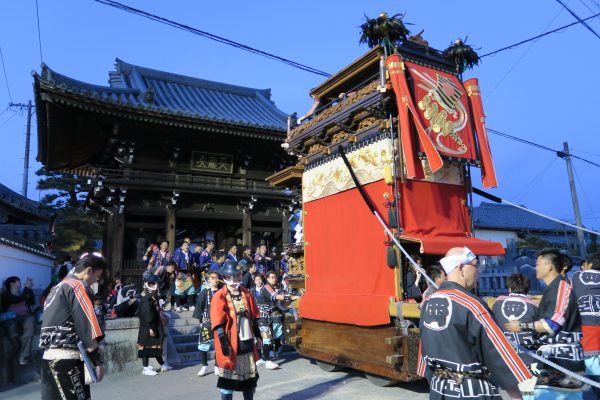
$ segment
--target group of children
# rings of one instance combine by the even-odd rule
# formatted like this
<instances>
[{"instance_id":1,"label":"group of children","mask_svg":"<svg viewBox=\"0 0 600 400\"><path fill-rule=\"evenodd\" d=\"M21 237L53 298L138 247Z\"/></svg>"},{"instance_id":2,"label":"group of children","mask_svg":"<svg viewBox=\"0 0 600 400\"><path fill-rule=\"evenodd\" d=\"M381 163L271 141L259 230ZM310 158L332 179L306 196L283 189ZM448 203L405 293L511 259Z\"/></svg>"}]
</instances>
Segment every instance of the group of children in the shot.
<instances>
[{"instance_id":1,"label":"group of children","mask_svg":"<svg viewBox=\"0 0 600 400\"><path fill-rule=\"evenodd\" d=\"M192 310L194 318L198 319L200 328L198 346L201 367L197 376L205 376L208 372L208 353L215 345L215 329L213 300L218 292L226 286L234 269L236 279L235 288L242 288L257 306L258 313L255 318L256 332L251 335L261 343L256 348L258 356L253 358L254 367L263 365L268 369L276 369L280 367L272 360L278 355L283 339L283 320L285 312L279 306L281 301L293 301L300 297L291 295L289 289L279 284L280 273L270 269L272 259L261 252L261 247L257 248L257 257L245 252L238 260L234 245L226 255L214 252L214 245L210 242L205 249L200 249L191 254L189 250L189 243L185 242L175 252L172 257L168 250L169 242L163 241L159 247L149 247L143 261L148 262L144 277L144 289L141 294L138 315L140 319L140 329L138 337L138 356L143 359L143 375L157 375L148 364L148 359L154 357L162 367L162 371L170 370L170 366L162 359L162 343L165 338L166 312L170 303L170 311L180 312L184 310ZM221 373L216 360L214 370L215 376ZM260 273L257 266L264 272Z\"/></svg>"}]
</instances>

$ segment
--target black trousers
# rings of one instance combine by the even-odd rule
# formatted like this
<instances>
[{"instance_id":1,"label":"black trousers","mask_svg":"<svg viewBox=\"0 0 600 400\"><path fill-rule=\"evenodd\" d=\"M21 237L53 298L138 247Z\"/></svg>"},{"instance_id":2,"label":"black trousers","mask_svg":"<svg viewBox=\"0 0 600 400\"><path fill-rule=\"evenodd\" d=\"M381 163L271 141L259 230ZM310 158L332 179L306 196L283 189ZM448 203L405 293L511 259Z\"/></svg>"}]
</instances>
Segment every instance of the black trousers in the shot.
<instances>
[{"instance_id":1,"label":"black trousers","mask_svg":"<svg viewBox=\"0 0 600 400\"><path fill-rule=\"evenodd\" d=\"M91 398L89 385L85 385L84 366L82 361L74 359L68 359L64 360L42 360L42 400L87 400Z\"/></svg>"}]
</instances>

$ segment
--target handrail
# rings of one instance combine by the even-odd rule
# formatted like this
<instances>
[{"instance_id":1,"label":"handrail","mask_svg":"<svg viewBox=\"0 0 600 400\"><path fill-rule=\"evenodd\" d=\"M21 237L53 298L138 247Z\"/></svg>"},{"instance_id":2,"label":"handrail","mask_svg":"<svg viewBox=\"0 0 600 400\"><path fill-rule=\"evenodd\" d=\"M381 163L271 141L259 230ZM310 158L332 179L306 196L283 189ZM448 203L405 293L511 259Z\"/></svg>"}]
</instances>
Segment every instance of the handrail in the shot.
<instances>
[{"instance_id":1,"label":"handrail","mask_svg":"<svg viewBox=\"0 0 600 400\"><path fill-rule=\"evenodd\" d=\"M145 183L156 182L172 184L174 187L190 185L197 186L204 186L245 190L265 190L275 192L279 192L283 190L272 186L265 181L245 178L233 178L229 176L210 176L204 175L182 174L152 172L136 170L102 169L98 174L108 181L115 180L122 180L135 181L141 183Z\"/></svg>"}]
</instances>

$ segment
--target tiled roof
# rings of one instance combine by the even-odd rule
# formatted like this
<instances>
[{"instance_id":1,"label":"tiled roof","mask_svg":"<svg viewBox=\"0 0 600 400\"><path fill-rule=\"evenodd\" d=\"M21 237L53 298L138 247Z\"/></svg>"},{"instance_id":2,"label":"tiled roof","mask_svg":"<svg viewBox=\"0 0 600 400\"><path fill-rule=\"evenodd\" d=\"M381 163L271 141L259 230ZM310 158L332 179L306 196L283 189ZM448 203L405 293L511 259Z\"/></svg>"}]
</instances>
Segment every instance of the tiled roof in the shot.
<instances>
[{"instance_id":1,"label":"tiled roof","mask_svg":"<svg viewBox=\"0 0 600 400\"><path fill-rule=\"evenodd\" d=\"M0 232L0 244L2 244L45 257L54 259L55 258L51 253L47 252L43 245L35 242L16 237L6 232Z\"/></svg>"},{"instance_id":2,"label":"tiled roof","mask_svg":"<svg viewBox=\"0 0 600 400\"><path fill-rule=\"evenodd\" d=\"M35 201L29 199L15 192L4 185L0 183L0 203L4 203L5 205L22 211L33 215L39 218L48 220L51 218L51 214L41 209L39 203Z\"/></svg>"},{"instance_id":3,"label":"tiled roof","mask_svg":"<svg viewBox=\"0 0 600 400\"><path fill-rule=\"evenodd\" d=\"M129 64L117 59L115 71L109 72L109 86L94 85L82 82L57 73L44 64L41 76L35 75L45 85L73 94L118 106L204 121L219 122L232 125L277 131L283 134L287 128L287 115L278 109L271 99L270 89L256 89L199 79Z\"/></svg>"},{"instance_id":4,"label":"tiled roof","mask_svg":"<svg viewBox=\"0 0 600 400\"><path fill-rule=\"evenodd\" d=\"M575 232L575 229L538 216L509 205L497 204L483 202L478 206L473 208L473 222L475 227L481 229L487 228L492 229L519 230L523 231L552 232Z\"/></svg>"},{"instance_id":5,"label":"tiled roof","mask_svg":"<svg viewBox=\"0 0 600 400\"><path fill-rule=\"evenodd\" d=\"M4 233L9 234L15 237L27 240L38 242L44 242L50 240L51 235L49 232L49 228L48 224L0 224L0 233Z\"/></svg>"}]
</instances>

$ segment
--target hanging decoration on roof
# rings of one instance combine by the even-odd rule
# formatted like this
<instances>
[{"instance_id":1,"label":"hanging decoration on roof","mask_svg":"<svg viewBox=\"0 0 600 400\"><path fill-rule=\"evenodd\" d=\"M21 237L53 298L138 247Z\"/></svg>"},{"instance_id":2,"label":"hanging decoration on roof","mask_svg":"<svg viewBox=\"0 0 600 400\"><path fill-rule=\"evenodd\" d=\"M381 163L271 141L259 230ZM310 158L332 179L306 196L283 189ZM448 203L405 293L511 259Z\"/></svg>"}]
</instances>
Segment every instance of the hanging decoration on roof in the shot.
<instances>
[{"instance_id":1,"label":"hanging decoration on roof","mask_svg":"<svg viewBox=\"0 0 600 400\"><path fill-rule=\"evenodd\" d=\"M425 176L421 163L416 159L417 145L412 134L412 128L411 119L416 128L418 140L428 160L430 166L433 173L437 171L443 166L443 162L439 153L431 138L428 134L420 118L419 112L415 105L406 80L406 67L404 62L399 54L394 54L386 58L386 66L393 89L396 95L396 99L398 108L400 125L400 133L407 174L407 177L412 179L417 178L422 180Z\"/></svg>"},{"instance_id":2,"label":"hanging decoration on roof","mask_svg":"<svg viewBox=\"0 0 600 400\"><path fill-rule=\"evenodd\" d=\"M480 89L476 78L472 78L464 81L464 86L468 95L468 100L471 106L473 120L478 142L481 161L482 176L483 186L486 188L497 187L497 180L495 170L492 159L487 132L485 125L485 116L482 102Z\"/></svg>"},{"instance_id":3,"label":"hanging decoration on roof","mask_svg":"<svg viewBox=\"0 0 600 400\"><path fill-rule=\"evenodd\" d=\"M469 69L480 63L480 59L476 51L470 46L465 43L467 39L463 40L459 38L456 41L443 51L442 55L447 59L455 64L457 72L461 75L464 70Z\"/></svg>"},{"instance_id":4,"label":"hanging decoration on roof","mask_svg":"<svg viewBox=\"0 0 600 400\"><path fill-rule=\"evenodd\" d=\"M361 25L361 35L359 43L365 43L371 48L382 44L386 41L393 45L406 40L408 34L410 33L403 21L404 14L396 14L389 18L386 12L381 12L377 18L371 19L365 15L366 22Z\"/></svg>"}]
</instances>

